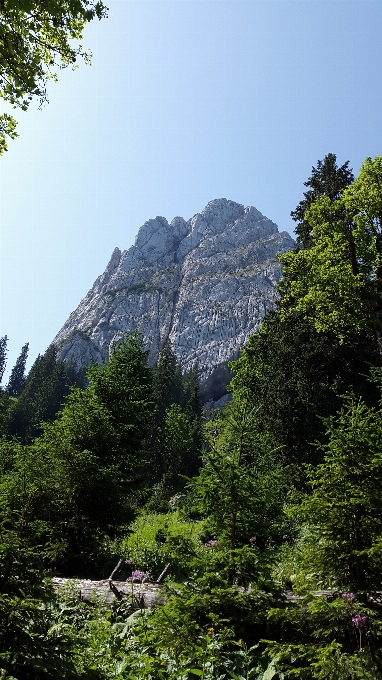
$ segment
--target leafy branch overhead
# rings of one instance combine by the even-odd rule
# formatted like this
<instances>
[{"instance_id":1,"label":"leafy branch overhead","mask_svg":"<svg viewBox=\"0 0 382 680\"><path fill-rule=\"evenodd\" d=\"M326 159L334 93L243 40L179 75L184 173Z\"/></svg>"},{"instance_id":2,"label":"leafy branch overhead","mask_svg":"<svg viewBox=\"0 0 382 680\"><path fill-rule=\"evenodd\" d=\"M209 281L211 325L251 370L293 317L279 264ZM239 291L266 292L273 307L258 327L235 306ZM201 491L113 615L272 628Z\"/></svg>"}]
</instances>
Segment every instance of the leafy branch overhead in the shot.
<instances>
[{"instance_id":1,"label":"leafy branch overhead","mask_svg":"<svg viewBox=\"0 0 382 680\"><path fill-rule=\"evenodd\" d=\"M107 16L107 9L101 1L83 0L0 0L0 96L14 107L25 111L33 99L38 98L40 105L47 101L47 84L49 80L57 81L57 69L75 65L79 57L84 59L85 63L90 63L90 55L81 44L84 26L94 18L102 19ZM7 150L7 138L13 139L17 136L15 119L7 113L0 116L0 154Z\"/></svg>"}]
</instances>

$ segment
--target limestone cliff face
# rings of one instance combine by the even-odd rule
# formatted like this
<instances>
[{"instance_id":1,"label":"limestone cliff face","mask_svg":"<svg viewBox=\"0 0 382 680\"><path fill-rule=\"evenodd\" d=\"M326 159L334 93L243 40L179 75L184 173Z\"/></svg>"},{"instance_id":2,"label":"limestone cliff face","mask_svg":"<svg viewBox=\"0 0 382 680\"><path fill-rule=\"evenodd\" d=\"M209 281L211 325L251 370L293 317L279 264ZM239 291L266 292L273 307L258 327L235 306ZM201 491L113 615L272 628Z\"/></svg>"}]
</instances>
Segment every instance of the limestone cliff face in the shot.
<instances>
[{"instance_id":1,"label":"limestone cliff face","mask_svg":"<svg viewBox=\"0 0 382 680\"><path fill-rule=\"evenodd\" d=\"M122 252L116 247L105 270L53 340L58 347L60 359L73 358L79 367L94 361L103 362L108 356L111 346L122 339L128 331L137 327L142 332L153 362L164 341L169 340L185 371L198 362L201 380L205 382L218 366L237 355L251 334L257 331L262 317L273 305L277 294L275 285L282 273L275 253L282 253L294 247L294 241L287 232L279 233L276 225L253 207L247 207L225 199L212 200L200 213L186 221L178 216L169 224L163 216L148 220L140 229L132 247Z\"/></svg>"}]
</instances>

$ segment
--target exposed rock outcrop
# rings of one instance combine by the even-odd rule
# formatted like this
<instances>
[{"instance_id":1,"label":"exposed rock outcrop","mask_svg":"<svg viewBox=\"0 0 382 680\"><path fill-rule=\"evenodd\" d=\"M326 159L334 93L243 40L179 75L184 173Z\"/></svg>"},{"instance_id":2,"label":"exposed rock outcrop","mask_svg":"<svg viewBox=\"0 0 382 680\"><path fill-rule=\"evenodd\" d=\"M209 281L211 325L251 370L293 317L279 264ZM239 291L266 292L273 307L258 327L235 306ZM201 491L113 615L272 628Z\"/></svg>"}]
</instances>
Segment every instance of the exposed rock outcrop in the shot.
<instances>
[{"instance_id":1,"label":"exposed rock outcrop","mask_svg":"<svg viewBox=\"0 0 382 680\"><path fill-rule=\"evenodd\" d=\"M187 370L198 363L201 381L207 385L210 378L211 388L204 397L218 399L224 392L214 389L213 371L224 372L227 361L236 356L251 334L257 331L262 317L273 305L277 294L275 284L280 279L281 271L276 255L292 248L295 242L287 232L279 233L276 225L257 210L225 199L212 200L200 213L186 221L178 216L169 224L163 216L148 220L139 230L133 246L126 251L115 249L105 270L53 340L58 347L60 359L73 358L79 367L94 361L103 362L108 356L111 346L122 339L128 331L137 327L142 332L153 362L163 342L169 339L183 369Z\"/></svg>"}]
</instances>

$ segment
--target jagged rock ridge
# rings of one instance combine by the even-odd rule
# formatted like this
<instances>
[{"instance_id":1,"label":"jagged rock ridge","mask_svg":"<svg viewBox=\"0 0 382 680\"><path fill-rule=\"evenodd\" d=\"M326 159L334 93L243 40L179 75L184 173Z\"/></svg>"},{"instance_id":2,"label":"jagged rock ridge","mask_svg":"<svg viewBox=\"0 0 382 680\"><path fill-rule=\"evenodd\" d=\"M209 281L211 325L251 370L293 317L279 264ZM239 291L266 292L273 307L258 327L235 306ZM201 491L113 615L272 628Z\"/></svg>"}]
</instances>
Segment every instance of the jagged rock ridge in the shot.
<instances>
[{"instance_id":1,"label":"jagged rock ridge","mask_svg":"<svg viewBox=\"0 0 382 680\"><path fill-rule=\"evenodd\" d=\"M175 217L170 224L163 216L148 220L139 230L133 246L122 252L116 247L105 270L53 340L58 347L60 359L73 358L79 367L95 361L102 362L107 358L111 346L122 339L129 330L138 327L143 334L153 362L164 342L169 339L184 371L198 363L202 382L211 382L211 376L216 369L238 354L250 335L257 331L262 317L273 305L277 294L275 286L282 273L276 255L292 248L295 242L287 232L279 233L276 225L257 210L225 199L212 200L200 213L186 222L182 217Z\"/></svg>"}]
</instances>

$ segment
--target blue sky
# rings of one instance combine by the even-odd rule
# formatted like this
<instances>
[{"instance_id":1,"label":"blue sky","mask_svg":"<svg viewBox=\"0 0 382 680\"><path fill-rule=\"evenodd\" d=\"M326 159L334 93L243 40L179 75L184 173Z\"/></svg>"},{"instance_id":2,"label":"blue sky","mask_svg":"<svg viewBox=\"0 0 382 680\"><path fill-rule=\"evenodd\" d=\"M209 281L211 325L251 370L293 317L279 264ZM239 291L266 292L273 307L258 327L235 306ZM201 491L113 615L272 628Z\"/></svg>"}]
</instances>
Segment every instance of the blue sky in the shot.
<instances>
[{"instance_id":1,"label":"blue sky","mask_svg":"<svg viewBox=\"0 0 382 680\"><path fill-rule=\"evenodd\" d=\"M35 105L26 113L17 113L20 136L0 160L1 279L0 335L9 335L9 364L11 368L24 342L30 341L30 362L46 349L53 337L105 267L114 247L129 248L141 223L155 215L191 217L214 198L225 197L246 205L253 205L278 224L280 230L294 231L290 213L302 197L303 185L316 161L333 151L341 164L349 159L356 174L365 157L381 155L382 69L381 49L382 3L374 0L109 0L109 19L88 25L83 42L93 53L92 66L60 72L58 83L49 85L49 103L40 111Z\"/></svg>"}]
</instances>

